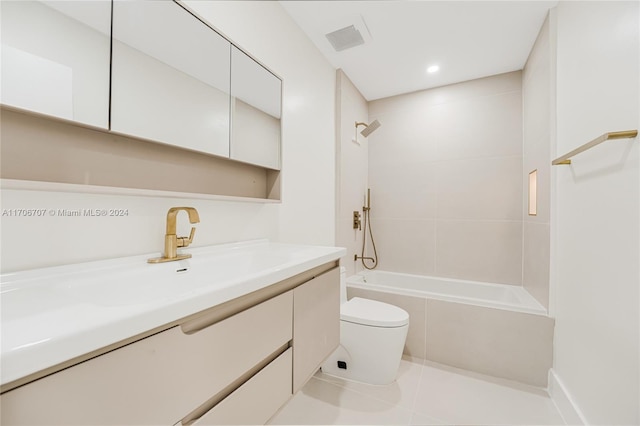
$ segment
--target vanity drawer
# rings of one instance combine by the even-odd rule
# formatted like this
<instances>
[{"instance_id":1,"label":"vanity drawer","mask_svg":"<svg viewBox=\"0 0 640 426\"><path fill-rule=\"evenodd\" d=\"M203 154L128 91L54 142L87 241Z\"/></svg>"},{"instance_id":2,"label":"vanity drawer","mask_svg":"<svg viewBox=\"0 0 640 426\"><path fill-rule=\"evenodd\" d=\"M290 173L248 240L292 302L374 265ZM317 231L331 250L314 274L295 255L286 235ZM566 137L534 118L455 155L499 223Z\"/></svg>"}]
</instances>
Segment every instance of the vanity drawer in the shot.
<instances>
[{"instance_id":1,"label":"vanity drawer","mask_svg":"<svg viewBox=\"0 0 640 426\"><path fill-rule=\"evenodd\" d=\"M291 396L292 364L292 349L289 348L240 387L192 424L196 426L215 425L254 425L265 424L273 415Z\"/></svg>"},{"instance_id":2,"label":"vanity drawer","mask_svg":"<svg viewBox=\"0 0 640 426\"><path fill-rule=\"evenodd\" d=\"M289 291L192 334L184 334L179 326L146 338L5 393L0 398L2 406L1 421L2 425L37 424L82 424L173 424L267 358L292 339L292 292Z\"/></svg>"}]
</instances>

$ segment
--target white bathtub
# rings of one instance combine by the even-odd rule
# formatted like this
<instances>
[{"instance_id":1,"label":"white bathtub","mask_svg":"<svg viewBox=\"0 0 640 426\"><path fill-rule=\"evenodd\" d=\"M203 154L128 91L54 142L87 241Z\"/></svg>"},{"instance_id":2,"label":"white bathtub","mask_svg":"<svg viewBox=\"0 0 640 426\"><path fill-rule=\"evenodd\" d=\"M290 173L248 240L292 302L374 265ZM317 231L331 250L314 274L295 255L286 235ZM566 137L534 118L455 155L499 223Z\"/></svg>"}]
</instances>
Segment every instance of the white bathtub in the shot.
<instances>
[{"instance_id":1,"label":"white bathtub","mask_svg":"<svg viewBox=\"0 0 640 426\"><path fill-rule=\"evenodd\" d=\"M359 297L376 300L398 306L406 310L411 315L404 354L412 359L420 359L516 381L543 388L547 386L548 371L552 364L554 319L547 316L546 310L523 287L378 271L366 271L347 278L347 297Z\"/></svg>"},{"instance_id":2,"label":"white bathtub","mask_svg":"<svg viewBox=\"0 0 640 426\"><path fill-rule=\"evenodd\" d=\"M521 286L504 285L446 278L433 277L382 271L365 271L347 278L348 287L370 290L449 301L534 314L547 315L547 310Z\"/></svg>"}]
</instances>

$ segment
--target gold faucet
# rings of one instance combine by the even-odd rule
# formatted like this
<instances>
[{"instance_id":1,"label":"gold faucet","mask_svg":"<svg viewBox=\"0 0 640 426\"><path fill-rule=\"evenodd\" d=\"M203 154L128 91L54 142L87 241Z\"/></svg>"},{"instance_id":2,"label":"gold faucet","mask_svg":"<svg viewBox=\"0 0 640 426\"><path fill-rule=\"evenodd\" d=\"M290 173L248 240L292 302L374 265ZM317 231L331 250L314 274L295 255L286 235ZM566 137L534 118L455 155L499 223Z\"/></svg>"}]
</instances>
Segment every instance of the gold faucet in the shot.
<instances>
[{"instance_id":1,"label":"gold faucet","mask_svg":"<svg viewBox=\"0 0 640 426\"><path fill-rule=\"evenodd\" d=\"M163 257L147 259L149 263L160 263L185 259L193 257L191 254L177 254L177 248L182 247L187 247L192 243L195 232L195 228L192 226L189 237L177 237L176 232L176 221L177 213L182 210L188 213L190 223L200 223L199 215L196 209L192 207L171 207L167 214L167 219L165 241L165 248Z\"/></svg>"}]
</instances>

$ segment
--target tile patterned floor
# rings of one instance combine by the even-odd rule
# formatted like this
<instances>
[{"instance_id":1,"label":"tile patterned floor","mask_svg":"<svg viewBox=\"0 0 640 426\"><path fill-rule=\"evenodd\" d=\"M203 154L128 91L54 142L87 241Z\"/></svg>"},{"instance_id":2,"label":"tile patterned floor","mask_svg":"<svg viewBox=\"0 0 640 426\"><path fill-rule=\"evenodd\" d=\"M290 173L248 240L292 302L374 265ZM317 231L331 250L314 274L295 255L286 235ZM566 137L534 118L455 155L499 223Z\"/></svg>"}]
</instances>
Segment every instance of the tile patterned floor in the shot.
<instances>
[{"instance_id":1,"label":"tile patterned floor","mask_svg":"<svg viewBox=\"0 0 640 426\"><path fill-rule=\"evenodd\" d=\"M315 424L419 425L473 424L494 425L560 425L564 423L556 408L544 390L508 381L428 362L412 362L403 358L401 363L397 381L387 386L374 386L351 382L318 372L271 420L269 424Z\"/></svg>"}]
</instances>

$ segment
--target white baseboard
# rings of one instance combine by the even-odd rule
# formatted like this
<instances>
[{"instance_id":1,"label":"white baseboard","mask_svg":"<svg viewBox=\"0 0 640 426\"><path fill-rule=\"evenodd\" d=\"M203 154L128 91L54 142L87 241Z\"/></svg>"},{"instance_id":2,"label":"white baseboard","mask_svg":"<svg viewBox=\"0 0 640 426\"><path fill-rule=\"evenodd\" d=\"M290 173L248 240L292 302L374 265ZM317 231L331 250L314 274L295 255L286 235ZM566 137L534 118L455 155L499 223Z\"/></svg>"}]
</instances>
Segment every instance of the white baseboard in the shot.
<instances>
[{"instance_id":1,"label":"white baseboard","mask_svg":"<svg viewBox=\"0 0 640 426\"><path fill-rule=\"evenodd\" d=\"M563 418L566 425L587 425L583 414L566 388L558 376L552 368L549 372L548 391L551 398Z\"/></svg>"}]
</instances>

